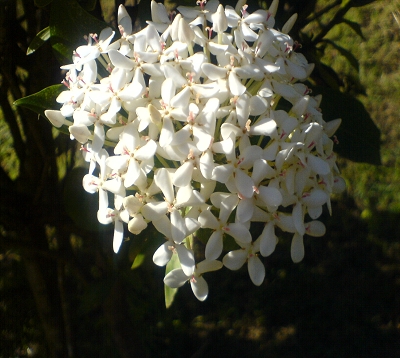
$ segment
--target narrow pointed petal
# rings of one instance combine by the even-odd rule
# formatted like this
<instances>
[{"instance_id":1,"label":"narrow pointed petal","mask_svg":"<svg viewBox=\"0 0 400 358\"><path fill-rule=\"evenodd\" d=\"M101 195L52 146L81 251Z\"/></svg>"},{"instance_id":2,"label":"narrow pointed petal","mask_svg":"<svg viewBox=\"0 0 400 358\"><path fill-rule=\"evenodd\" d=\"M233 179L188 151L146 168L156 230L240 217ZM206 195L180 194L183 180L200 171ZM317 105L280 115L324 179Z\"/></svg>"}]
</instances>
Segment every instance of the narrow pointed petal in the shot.
<instances>
[{"instance_id":1,"label":"narrow pointed petal","mask_svg":"<svg viewBox=\"0 0 400 358\"><path fill-rule=\"evenodd\" d=\"M117 220L115 222L114 232L113 243L113 249L115 253L118 253L119 250L123 240L123 233L124 235L123 225L121 221Z\"/></svg>"}]
</instances>

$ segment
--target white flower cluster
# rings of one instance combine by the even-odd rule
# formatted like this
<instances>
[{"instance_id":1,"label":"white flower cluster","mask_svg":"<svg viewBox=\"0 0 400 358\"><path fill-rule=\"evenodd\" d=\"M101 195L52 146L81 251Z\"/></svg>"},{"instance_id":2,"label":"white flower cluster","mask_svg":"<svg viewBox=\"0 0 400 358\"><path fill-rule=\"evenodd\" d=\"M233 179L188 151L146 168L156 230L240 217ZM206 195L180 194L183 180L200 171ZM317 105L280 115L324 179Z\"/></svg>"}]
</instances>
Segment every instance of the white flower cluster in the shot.
<instances>
[{"instance_id":1,"label":"white flower cluster","mask_svg":"<svg viewBox=\"0 0 400 358\"><path fill-rule=\"evenodd\" d=\"M325 225L317 220L325 204L330 208L330 193L344 190L344 181L338 175L331 138L340 124L340 120L325 122L319 108L320 96L312 97L308 88L299 82L305 80L313 69L302 54L295 52L297 45L287 33L297 17L292 17L284 26L281 32L273 29L278 1L274 0L269 10L258 10L250 14L241 0L235 8L221 5L215 0L199 2L196 8L178 7L178 15L168 14L164 5L151 1L152 19L144 29L132 35L132 22L124 7L119 7L118 20L121 38L112 43L114 32L109 28L88 38L88 44L77 48L71 65L61 67L68 70L64 84L69 88L58 96L57 100L62 106L60 110L48 110L45 115L56 128L66 124L72 137L84 145L82 149L90 170L83 180L85 190L99 195L98 219L102 224L115 223L113 249L117 253L124 238L124 225L132 234L139 234L151 223L167 240L153 255L155 265L165 266L175 253L181 265L167 274L163 282L171 287L179 287L189 280L196 297L200 300L207 298L208 288L202 274L224 267L235 271L247 263L250 277L254 285L261 285L265 276L265 268L259 257L272 254L278 241L275 232L276 228L293 234L291 256L294 262L300 262L304 256L303 235L322 236L325 232ZM193 248L199 230L211 233L206 243L196 244L196 248L204 247L204 253L195 253L202 261L196 263ZM228 235L237 243L237 250L227 252L219 262ZM252 237L251 230L255 222L265 223L263 231L256 237ZM289 112L277 107L281 97L290 108ZM111 155L105 150L104 146L115 146ZM109 193L113 194L114 202L109 204ZM93 174L96 167L100 169L98 176Z\"/></svg>"}]
</instances>

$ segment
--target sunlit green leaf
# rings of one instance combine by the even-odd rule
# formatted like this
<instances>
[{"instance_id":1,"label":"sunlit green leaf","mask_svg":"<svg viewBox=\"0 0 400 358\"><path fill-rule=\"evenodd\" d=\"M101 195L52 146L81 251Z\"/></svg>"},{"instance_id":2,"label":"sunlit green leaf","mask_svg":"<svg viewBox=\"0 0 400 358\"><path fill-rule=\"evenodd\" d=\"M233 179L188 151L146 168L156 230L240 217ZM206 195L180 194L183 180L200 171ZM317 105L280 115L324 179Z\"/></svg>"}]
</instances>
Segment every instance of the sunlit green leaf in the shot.
<instances>
[{"instance_id":1,"label":"sunlit green leaf","mask_svg":"<svg viewBox=\"0 0 400 358\"><path fill-rule=\"evenodd\" d=\"M29 46L26 54L29 55L33 53L34 52L46 42L50 37L50 27L46 27L37 34L32 41Z\"/></svg>"},{"instance_id":2,"label":"sunlit green leaf","mask_svg":"<svg viewBox=\"0 0 400 358\"><path fill-rule=\"evenodd\" d=\"M165 298L165 302L166 308L169 308L172 304L175 296L178 290L177 288L172 288L166 285L164 285ZM176 268L180 268L180 264L179 260L178 255L174 254L169 262L166 267L166 270L165 275L166 275L171 271Z\"/></svg>"},{"instance_id":3,"label":"sunlit green leaf","mask_svg":"<svg viewBox=\"0 0 400 358\"><path fill-rule=\"evenodd\" d=\"M14 105L21 106L29 109L43 116L44 116L44 111L48 109L55 108L56 102L55 100L59 94L65 87L60 84L56 85L52 85L36 93L17 100L14 103Z\"/></svg>"},{"instance_id":4,"label":"sunlit green leaf","mask_svg":"<svg viewBox=\"0 0 400 358\"><path fill-rule=\"evenodd\" d=\"M313 94L322 94L323 98L320 106L326 122L338 118L342 118L342 123L336 134L340 144L335 146L335 151L342 156L356 162L363 162L377 165L381 164L380 151L380 132L367 111L360 101L348 94L344 94L338 91L327 88L318 87L313 89Z\"/></svg>"},{"instance_id":5,"label":"sunlit green leaf","mask_svg":"<svg viewBox=\"0 0 400 358\"><path fill-rule=\"evenodd\" d=\"M131 267L132 270L137 268L141 266L143 264L145 257L145 255L143 254L138 254L132 264Z\"/></svg>"}]
</instances>

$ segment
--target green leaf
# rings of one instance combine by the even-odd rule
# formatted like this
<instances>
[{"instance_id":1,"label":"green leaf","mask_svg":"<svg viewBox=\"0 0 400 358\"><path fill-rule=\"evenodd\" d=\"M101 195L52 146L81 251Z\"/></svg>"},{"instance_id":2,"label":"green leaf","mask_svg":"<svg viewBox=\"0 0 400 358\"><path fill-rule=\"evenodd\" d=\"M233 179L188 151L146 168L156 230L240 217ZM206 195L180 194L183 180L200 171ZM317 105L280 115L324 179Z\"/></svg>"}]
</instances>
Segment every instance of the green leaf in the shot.
<instances>
[{"instance_id":1,"label":"green leaf","mask_svg":"<svg viewBox=\"0 0 400 358\"><path fill-rule=\"evenodd\" d=\"M169 308L172 304L175 296L178 290L178 288L172 288L164 284L165 302L166 308ZM177 254L173 254L170 261L168 263L166 267L166 270L165 275L166 275L171 271L174 269L182 267L180 265L179 259Z\"/></svg>"},{"instance_id":2,"label":"green leaf","mask_svg":"<svg viewBox=\"0 0 400 358\"><path fill-rule=\"evenodd\" d=\"M380 151L380 132L362 103L357 99L348 94L344 94L339 91L327 88L319 87L313 88L313 95L322 94L323 98L320 106L324 117L325 122L338 118L342 118L342 123L336 135L340 143L334 147L335 152L346 158L356 162L363 162L377 165L381 164Z\"/></svg>"},{"instance_id":3,"label":"green leaf","mask_svg":"<svg viewBox=\"0 0 400 358\"><path fill-rule=\"evenodd\" d=\"M361 7L367 5L376 1L377 0L350 0L350 2L353 8L354 7Z\"/></svg>"},{"instance_id":4,"label":"green leaf","mask_svg":"<svg viewBox=\"0 0 400 358\"><path fill-rule=\"evenodd\" d=\"M64 183L63 200L64 208L69 217L73 220L76 225L82 229L93 232L94 231L112 231L113 229L112 225L103 225L98 222L97 218L98 198L98 194L90 194L85 191L82 186L82 179L88 171L86 167L76 167L66 174Z\"/></svg>"},{"instance_id":5,"label":"green leaf","mask_svg":"<svg viewBox=\"0 0 400 358\"><path fill-rule=\"evenodd\" d=\"M85 1L80 1L80 5L87 11L92 11L94 10L96 6L97 0L83 0Z\"/></svg>"},{"instance_id":6,"label":"green leaf","mask_svg":"<svg viewBox=\"0 0 400 358\"><path fill-rule=\"evenodd\" d=\"M143 264L145 257L145 255L143 254L138 254L132 264L131 267L132 270L137 268L141 266Z\"/></svg>"},{"instance_id":7,"label":"green leaf","mask_svg":"<svg viewBox=\"0 0 400 358\"><path fill-rule=\"evenodd\" d=\"M46 27L37 34L32 41L29 46L26 54L29 55L33 53L47 41L50 37L50 27Z\"/></svg>"},{"instance_id":8,"label":"green leaf","mask_svg":"<svg viewBox=\"0 0 400 358\"><path fill-rule=\"evenodd\" d=\"M15 101L13 105L21 106L29 109L45 117L44 111L48 109L55 108L56 102L55 100L65 87L60 84L56 85L52 85L36 93L22 98Z\"/></svg>"},{"instance_id":9,"label":"green leaf","mask_svg":"<svg viewBox=\"0 0 400 358\"><path fill-rule=\"evenodd\" d=\"M357 34L364 40L366 40L362 32L362 30L360 24L357 23L346 19L343 19L342 22L346 24Z\"/></svg>"},{"instance_id":10,"label":"green leaf","mask_svg":"<svg viewBox=\"0 0 400 358\"><path fill-rule=\"evenodd\" d=\"M51 43L58 59L62 63L70 63L73 50L83 43L84 36L90 33L96 33L100 34L101 30L107 27L107 24L91 15L86 11L74 0L54 0L51 7L50 18Z\"/></svg>"},{"instance_id":11,"label":"green leaf","mask_svg":"<svg viewBox=\"0 0 400 358\"><path fill-rule=\"evenodd\" d=\"M41 8L46 6L50 4L53 0L34 0L34 3L36 6Z\"/></svg>"},{"instance_id":12,"label":"green leaf","mask_svg":"<svg viewBox=\"0 0 400 358\"><path fill-rule=\"evenodd\" d=\"M359 71L359 63L357 59L351 52L344 48L338 45L334 42L328 39L323 39L323 43L324 42L329 44L340 52L340 54L346 58L352 66L353 67L358 71Z\"/></svg>"}]
</instances>

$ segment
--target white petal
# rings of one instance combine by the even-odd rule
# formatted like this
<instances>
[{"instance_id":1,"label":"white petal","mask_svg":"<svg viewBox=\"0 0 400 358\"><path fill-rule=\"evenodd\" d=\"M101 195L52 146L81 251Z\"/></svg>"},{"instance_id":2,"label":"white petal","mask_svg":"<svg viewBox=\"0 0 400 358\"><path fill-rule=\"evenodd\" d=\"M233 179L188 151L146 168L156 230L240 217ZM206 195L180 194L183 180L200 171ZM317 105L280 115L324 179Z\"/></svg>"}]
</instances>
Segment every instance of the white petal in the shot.
<instances>
[{"instance_id":1,"label":"white petal","mask_svg":"<svg viewBox=\"0 0 400 358\"><path fill-rule=\"evenodd\" d=\"M77 125L73 125L68 128L70 133L76 140L82 144L85 144L88 140L91 135L91 134L90 130L84 125L78 124Z\"/></svg>"},{"instance_id":2,"label":"white petal","mask_svg":"<svg viewBox=\"0 0 400 358\"><path fill-rule=\"evenodd\" d=\"M63 125L65 121L65 117L62 115L60 111L56 110L46 110L44 113L53 126L59 128Z\"/></svg>"},{"instance_id":3,"label":"white petal","mask_svg":"<svg viewBox=\"0 0 400 358\"><path fill-rule=\"evenodd\" d=\"M240 169L238 169L234 172L235 180L235 184L238 190L241 195L247 198L251 198L253 195L254 190L253 187L254 187L254 183L252 179Z\"/></svg>"},{"instance_id":4,"label":"white petal","mask_svg":"<svg viewBox=\"0 0 400 358\"><path fill-rule=\"evenodd\" d=\"M299 202L293 207L293 219L295 227L297 231L300 235L304 235L305 232L304 219L302 204Z\"/></svg>"},{"instance_id":5,"label":"white petal","mask_svg":"<svg viewBox=\"0 0 400 358\"><path fill-rule=\"evenodd\" d=\"M174 174L173 179L173 184L178 187L183 187L188 186L192 179L192 175L194 167L193 168L193 164L191 161L187 161L178 168Z\"/></svg>"},{"instance_id":6,"label":"white petal","mask_svg":"<svg viewBox=\"0 0 400 358\"><path fill-rule=\"evenodd\" d=\"M326 232L326 228L324 224L322 222L315 220L312 221L306 224L306 234L311 235L309 236L319 237L324 236Z\"/></svg>"},{"instance_id":7,"label":"white petal","mask_svg":"<svg viewBox=\"0 0 400 358\"><path fill-rule=\"evenodd\" d=\"M156 265L160 266L164 266L168 263L172 256L173 252L169 249L170 243L166 242L157 249L153 256L153 261Z\"/></svg>"},{"instance_id":8,"label":"white petal","mask_svg":"<svg viewBox=\"0 0 400 358\"><path fill-rule=\"evenodd\" d=\"M212 179L222 183L226 183L232 174L234 170L234 169L233 165L229 164L224 164L226 165L219 165L214 168L212 174Z\"/></svg>"},{"instance_id":9,"label":"white petal","mask_svg":"<svg viewBox=\"0 0 400 358\"><path fill-rule=\"evenodd\" d=\"M266 257L272 254L275 250L275 249L277 242L277 238L275 235L274 228L274 224L273 222L269 222L264 228L262 233L260 236L260 252L262 256Z\"/></svg>"},{"instance_id":10,"label":"white petal","mask_svg":"<svg viewBox=\"0 0 400 358\"><path fill-rule=\"evenodd\" d=\"M171 223L169 219L166 215L161 215L158 219L153 221L153 224L157 231L159 232L167 238L172 240L171 237L172 237L171 232Z\"/></svg>"},{"instance_id":11,"label":"white petal","mask_svg":"<svg viewBox=\"0 0 400 358\"><path fill-rule=\"evenodd\" d=\"M171 221L171 229L172 239L177 243L181 243L186 236L186 228L184 220L178 210L173 210L170 215Z\"/></svg>"},{"instance_id":12,"label":"white petal","mask_svg":"<svg viewBox=\"0 0 400 358\"><path fill-rule=\"evenodd\" d=\"M120 68L128 70L132 70L135 64L134 62L122 54L118 51L112 49L108 51L108 54L113 65Z\"/></svg>"},{"instance_id":13,"label":"white petal","mask_svg":"<svg viewBox=\"0 0 400 358\"><path fill-rule=\"evenodd\" d=\"M267 206L274 207L278 207L282 202L283 198L281 192L277 189L273 187L270 187L260 186L258 190L259 190L259 194L263 201Z\"/></svg>"},{"instance_id":14,"label":"white petal","mask_svg":"<svg viewBox=\"0 0 400 358\"><path fill-rule=\"evenodd\" d=\"M113 243L113 249L115 253L118 253L119 250L123 240L123 233L124 235L123 225L121 221L117 220L115 222L114 232Z\"/></svg>"},{"instance_id":15,"label":"white petal","mask_svg":"<svg viewBox=\"0 0 400 358\"><path fill-rule=\"evenodd\" d=\"M249 231L246 227L246 226L241 223L230 223L228 226L223 228L224 231L235 239L237 242L242 243L250 243L252 239L251 235Z\"/></svg>"},{"instance_id":16,"label":"white petal","mask_svg":"<svg viewBox=\"0 0 400 358\"><path fill-rule=\"evenodd\" d=\"M135 159L140 160L142 161L147 160L153 157L155 153L157 148L157 144L153 140L149 140L144 146L138 149L135 153Z\"/></svg>"},{"instance_id":17,"label":"white petal","mask_svg":"<svg viewBox=\"0 0 400 358\"><path fill-rule=\"evenodd\" d=\"M174 193L173 186L170 173L164 168L162 168L157 171L155 175L155 179L156 185L160 188L163 193L165 197L167 202L172 203L173 203L174 199Z\"/></svg>"},{"instance_id":18,"label":"white petal","mask_svg":"<svg viewBox=\"0 0 400 358\"><path fill-rule=\"evenodd\" d=\"M138 214L137 214L133 216L133 217L128 223L128 230L132 233L136 235L140 234L143 230L147 228L147 223L144 219L142 215Z\"/></svg>"},{"instance_id":19,"label":"white petal","mask_svg":"<svg viewBox=\"0 0 400 358\"><path fill-rule=\"evenodd\" d=\"M174 269L167 274L164 279L164 283L168 286L172 288L178 288L182 286L189 278L187 275L185 275L182 269Z\"/></svg>"},{"instance_id":20,"label":"white petal","mask_svg":"<svg viewBox=\"0 0 400 358\"><path fill-rule=\"evenodd\" d=\"M248 260L248 269L249 275L252 281L256 286L260 286L264 280L265 276L265 268L263 264L260 259L256 256L251 256Z\"/></svg>"},{"instance_id":21,"label":"white petal","mask_svg":"<svg viewBox=\"0 0 400 358\"><path fill-rule=\"evenodd\" d=\"M169 205L167 202L156 202L152 203L147 203L142 209L142 213L147 220L154 221L158 220L160 216L161 216L167 213Z\"/></svg>"},{"instance_id":22,"label":"white petal","mask_svg":"<svg viewBox=\"0 0 400 358\"><path fill-rule=\"evenodd\" d=\"M292 239L291 248L291 257L294 263L297 263L301 261L304 257L304 251L303 236L297 233L295 233Z\"/></svg>"},{"instance_id":23,"label":"white petal","mask_svg":"<svg viewBox=\"0 0 400 358\"><path fill-rule=\"evenodd\" d=\"M176 245L175 248L177 252L182 269L185 275L188 276L192 275L194 271L195 267L195 261L193 251L186 248L184 244L180 244L182 245Z\"/></svg>"},{"instance_id":24,"label":"white petal","mask_svg":"<svg viewBox=\"0 0 400 358\"><path fill-rule=\"evenodd\" d=\"M196 281L192 280L190 282L192 290L195 296L199 301L203 301L207 298L208 294L208 285L206 281L205 281L203 277L196 277L195 280Z\"/></svg>"},{"instance_id":25,"label":"white petal","mask_svg":"<svg viewBox=\"0 0 400 358\"><path fill-rule=\"evenodd\" d=\"M308 155L307 156L307 163L315 173L322 175L327 175L330 171L330 167L328 163L326 161L319 157L310 154Z\"/></svg>"},{"instance_id":26,"label":"white petal","mask_svg":"<svg viewBox=\"0 0 400 358\"><path fill-rule=\"evenodd\" d=\"M206 260L215 260L221 255L223 247L223 236L221 231L219 230L218 230L213 232L208 241L206 245L205 252L205 256Z\"/></svg>"},{"instance_id":27,"label":"white petal","mask_svg":"<svg viewBox=\"0 0 400 358\"><path fill-rule=\"evenodd\" d=\"M242 222L246 222L250 220L252 218L254 210L254 204L253 199L244 199L240 200L238 205L236 214L238 221Z\"/></svg>"},{"instance_id":28,"label":"white petal","mask_svg":"<svg viewBox=\"0 0 400 358\"><path fill-rule=\"evenodd\" d=\"M236 250L230 252L224 256L223 261L224 266L231 270L237 270L241 268L246 261L247 259L247 252L244 250Z\"/></svg>"},{"instance_id":29,"label":"white petal","mask_svg":"<svg viewBox=\"0 0 400 358\"><path fill-rule=\"evenodd\" d=\"M201 173L206 179L210 179L212 178L212 174L215 167L214 162L214 158L212 153L211 150L206 150L200 158L200 169Z\"/></svg>"},{"instance_id":30,"label":"white petal","mask_svg":"<svg viewBox=\"0 0 400 358\"><path fill-rule=\"evenodd\" d=\"M221 261L213 260L204 260L200 262L199 262L196 267L196 272L197 274L201 274L207 272L216 271L222 268L223 266L222 262Z\"/></svg>"},{"instance_id":31,"label":"white petal","mask_svg":"<svg viewBox=\"0 0 400 358\"><path fill-rule=\"evenodd\" d=\"M204 210L199 216L198 220L200 223L202 228L208 228L216 230L219 228L219 223L218 221L212 213L208 210Z\"/></svg>"},{"instance_id":32,"label":"white petal","mask_svg":"<svg viewBox=\"0 0 400 358\"><path fill-rule=\"evenodd\" d=\"M246 90L246 88L241 82L234 72L232 71L231 71L228 78L228 82L231 93L236 96L241 96Z\"/></svg>"},{"instance_id":33,"label":"white petal","mask_svg":"<svg viewBox=\"0 0 400 358\"><path fill-rule=\"evenodd\" d=\"M159 143L161 147L165 147L171 143L174 137L174 127L171 119L166 117L165 117L163 121L163 125L161 131L159 141Z\"/></svg>"}]
</instances>

